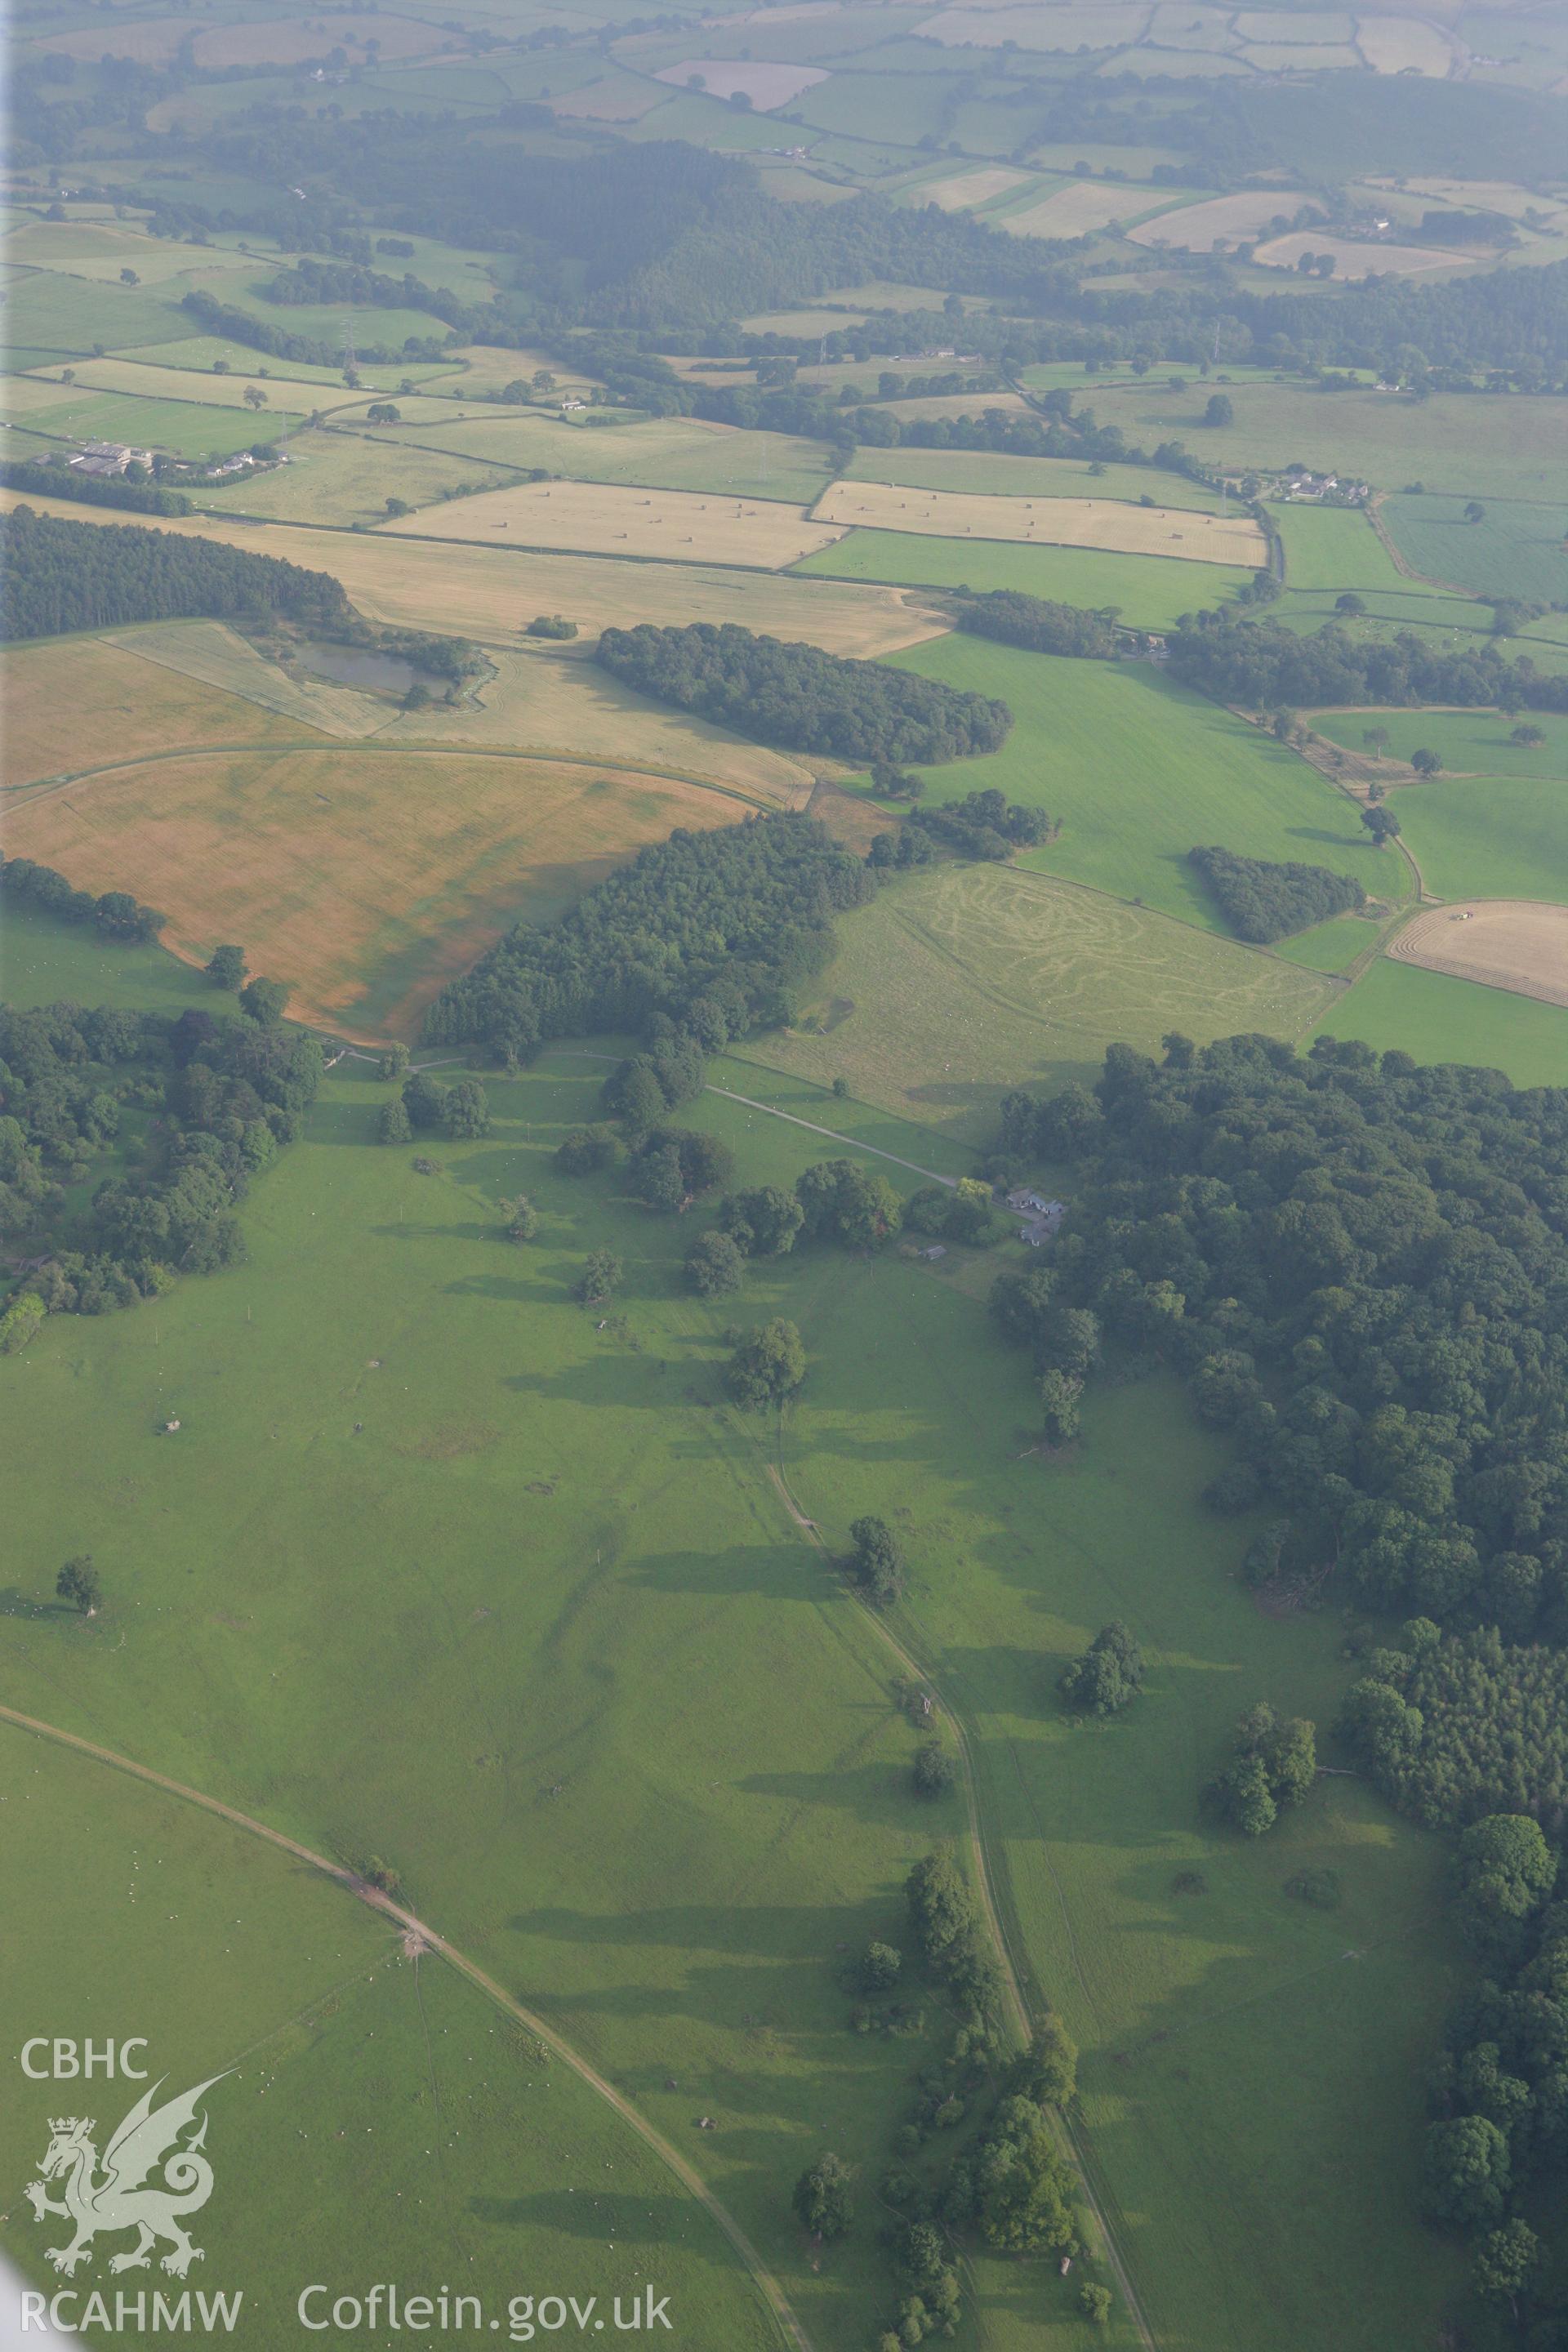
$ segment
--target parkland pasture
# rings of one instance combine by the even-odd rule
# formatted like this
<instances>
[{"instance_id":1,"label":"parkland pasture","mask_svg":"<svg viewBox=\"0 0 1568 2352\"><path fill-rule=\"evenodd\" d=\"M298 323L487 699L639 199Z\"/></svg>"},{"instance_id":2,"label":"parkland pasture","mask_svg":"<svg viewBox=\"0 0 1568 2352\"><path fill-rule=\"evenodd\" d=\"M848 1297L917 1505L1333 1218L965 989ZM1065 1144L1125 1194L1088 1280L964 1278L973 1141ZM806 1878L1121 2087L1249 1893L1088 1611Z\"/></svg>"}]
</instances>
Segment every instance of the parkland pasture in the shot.
<instances>
[{"instance_id":1,"label":"parkland pasture","mask_svg":"<svg viewBox=\"0 0 1568 2352\"><path fill-rule=\"evenodd\" d=\"M1470 499L1394 496L1380 502L1378 520L1411 572L1446 582L1476 594L1552 604L1568 603L1568 506L1520 499L1496 500L1475 520L1466 516Z\"/></svg>"},{"instance_id":2,"label":"parkland pasture","mask_svg":"<svg viewBox=\"0 0 1568 2352\"><path fill-rule=\"evenodd\" d=\"M216 2186L193 2232L205 2255L189 2285L244 2294L242 2326L279 2343L295 2333L298 2293L317 2279L360 2295L385 2272L384 2217L395 2209L408 2278L449 2283L497 2310L546 2263L557 2292L633 2298L654 2270L689 2326L756 2352L778 2341L760 2297L711 2219L614 2109L532 2035L435 1955L405 1952L395 1923L258 1838L89 1757L0 1721L0 1867L51 1919L51 1934L14 1955L0 1990L0 2021L14 2044L51 2023L101 2042L135 2021L169 2096L218 2075L205 2103ZM8 2096L0 2124L0 2160L17 2181L36 2171L59 2092L43 2082ZM38 2277L41 2244L59 2242L60 2223L41 2231L19 2198L0 2227L0 2246ZM98 2081L90 2089L104 2136L132 2102L137 2086ZM93 1630L45 1610L64 1644L93 1643ZM113 1976L102 1965L105 1934L113 1935ZM528 2229L529 2261L518 2263L519 2227Z\"/></svg>"},{"instance_id":3,"label":"parkland pasture","mask_svg":"<svg viewBox=\"0 0 1568 2352\"><path fill-rule=\"evenodd\" d=\"M16 1384L17 1444L0 1469L26 1598L53 1572L58 1510L18 1468L33 1439L74 1450L69 1538L100 1561L109 1603L93 1623L25 1612L7 1620L16 1701L203 1788L334 1855L383 1854L403 1872L408 1901L594 2063L702 2171L782 2279L815 2343L859 2352L886 2284L868 2229L814 2256L791 2225L778 2189L826 2141L879 2178L921 2046L847 2034L836 1948L899 1931L899 1878L933 1836L962 1823L907 1793L912 1737L889 1690L897 1664L790 1517L773 1479L773 1432L733 1415L716 1382L734 1301L706 1307L678 1286L686 1225L626 1205L616 1179L562 1179L550 1156L566 1124L591 1112L603 1065L557 1051L521 1079L487 1079L499 1120L484 1142L439 1145L437 1175L368 1140L383 1088L333 1073L310 1132L246 1205L251 1264L135 1314L45 1330ZM790 1313L807 1338L811 1385L784 1435L787 1480L833 1550L861 1507L886 1511L910 1548L916 1580L896 1625L972 1727L1016 1950L1083 2043L1087 2152L1161 2327L1229 2352L1252 2352L1266 2307L1288 2314L1293 2345L1382 2352L1394 2309L1436 2308L1449 2273L1403 2214L1422 2121L1415 2063L1451 1987L1436 1906L1438 1854L1359 1790L1312 1800L1279 1839L1245 1853L1199 1819L1195 1794L1237 1711L1257 1695L1327 1717L1349 1673L1331 1636L1260 1615L1227 1574L1196 1492L1222 1458L1174 1397L1145 1386L1096 1395L1078 1460L1052 1466L1019 1453L1030 1383L953 1273L805 1251L750 1280L742 1314ZM341 1997L371 2080L417 2119L416 2195L473 2193L461 2161L495 2145L460 2096L495 2048L481 2020L468 2048L421 1961L448 2145L376 2015ZM1117 1609L1144 1628L1155 1673L1129 1736L1068 1728L1051 1694L1061 1662ZM1069 2284L983 2266L989 2340L1068 2352L1082 2331ZM469 2228L576 2225L573 2138L534 2126L558 2178L479 2184ZM785 1181L831 1144L712 1095L691 1113L739 1150L743 1181ZM640 2230L629 2196L585 2230L645 2271L688 2219L609 2146L616 2186L651 2195ZM381 2112L334 2079L313 2111L280 2069L260 2104L284 2145L333 2104L354 2147ZM609 1244L628 1275L603 1330L567 1295L584 1250ZM1240 2231L1269 2238L1257 2263L1224 2261L1203 2223L1216 2179ZM1282 1892L1304 1863L1341 1872L1342 1912L1324 1921ZM537 1244L509 1248L497 1204L521 1185L542 1207ZM1369 2134L1387 2198L1373 2221L1342 2147ZM496 2135L527 2129L529 2087L500 2110ZM1200 1905L1172 1891L1183 1868L1207 1881ZM1263 2231L1276 2204L1303 2216L1297 2231Z\"/></svg>"},{"instance_id":4,"label":"parkland pasture","mask_svg":"<svg viewBox=\"0 0 1568 2352\"><path fill-rule=\"evenodd\" d=\"M814 519L857 529L922 534L944 539L1008 541L1101 550L1133 555L1175 556L1184 561L1256 568L1266 561L1267 546L1261 528L1250 518L1137 505L1108 499L1058 495L1046 499L939 490L921 492L864 479L833 483L814 509Z\"/></svg>"},{"instance_id":5,"label":"parkland pasture","mask_svg":"<svg viewBox=\"0 0 1568 2352\"><path fill-rule=\"evenodd\" d=\"M947 800L993 786L1061 820L1059 838L1022 856L1024 866L1146 904L1213 931L1224 926L1185 860L1191 847L1215 843L1249 856L1312 862L1354 876L1369 889L1396 886L1393 862L1372 848L1353 803L1292 751L1221 708L1181 688L1152 666L1050 659L956 633L894 657L895 663L957 688L1004 697L1015 712L1015 728L1000 751L925 772L929 797Z\"/></svg>"}]
</instances>

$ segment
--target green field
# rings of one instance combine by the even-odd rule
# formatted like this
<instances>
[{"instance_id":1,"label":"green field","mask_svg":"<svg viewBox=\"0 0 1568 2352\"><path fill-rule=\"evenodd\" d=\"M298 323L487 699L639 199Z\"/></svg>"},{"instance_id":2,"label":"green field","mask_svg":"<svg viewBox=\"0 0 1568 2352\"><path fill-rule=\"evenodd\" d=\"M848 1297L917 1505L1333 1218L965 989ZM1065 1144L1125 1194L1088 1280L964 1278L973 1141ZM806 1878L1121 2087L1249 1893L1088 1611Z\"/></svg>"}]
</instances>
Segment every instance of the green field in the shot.
<instances>
[{"instance_id":1,"label":"green field","mask_svg":"<svg viewBox=\"0 0 1568 2352\"><path fill-rule=\"evenodd\" d=\"M997 1103L1011 1086L1092 1082L1109 1044L1127 1040L1152 1053L1173 1026L1201 1039L1255 1029L1292 1037L1310 1033L1331 996L1331 983L1254 949L1212 936L1166 916L1016 867L947 866L885 889L871 907L842 920L838 950L787 1032L770 1032L748 1047L748 1058L825 1087L843 1076L854 1096L984 1149L994 1133Z\"/></svg>"},{"instance_id":2,"label":"green field","mask_svg":"<svg viewBox=\"0 0 1568 2352\"><path fill-rule=\"evenodd\" d=\"M1307 970L1335 974L1342 973L1361 956L1376 945L1379 934L1378 923L1361 916L1348 915L1332 919L1295 936L1274 943L1272 952Z\"/></svg>"},{"instance_id":3,"label":"green field","mask_svg":"<svg viewBox=\"0 0 1568 2352\"><path fill-rule=\"evenodd\" d=\"M1440 779L1398 793L1395 803L1405 840L1419 863L1426 889L1443 898L1505 897L1568 902L1568 783L1498 778Z\"/></svg>"},{"instance_id":4,"label":"green field","mask_svg":"<svg viewBox=\"0 0 1568 2352\"><path fill-rule=\"evenodd\" d=\"M161 448L188 458L223 456L299 427L304 421L302 415L270 406L256 414L244 407L101 393L43 410L32 420L33 428L58 440L111 439L136 446Z\"/></svg>"},{"instance_id":5,"label":"green field","mask_svg":"<svg viewBox=\"0 0 1568 2352\"><path fill-rule=\"evenodd\" d=\"M1562 1086L1568 1072L1568 1009L1380 957L1346 994L1340 997L1320 1024L1326 1034L1363 1039L1381 1051L1398 1048L1425 1062L1456 1062L1500 1068L1519 1086Z\"/></svg>"},{"instance_id":6,"label":"green field","mask_svg":"<svg viewBox=\"0 0 1568 2352\"><path fill-rule=\"evenodd\" d=\"M329 428L299 433L289 446L289 465L203 491L203 501L216 510L253 514L305 523L349 524L384 520L386 497L397 494L411 508L460 493L499 487L516 478L474 459L462 459L421 448L384 449L374 437Z\"/></svg>"},{"instance_id":7,"label":"green field","mask_svg":"<svg viewBox=\"0 0 1568 2352\"><path fill-rule=\"evenodd\" d=\"M1283 541L1286 562L1285 579L1288 589L1334 594L1347 591L1419 595L1422 586L1401 573L1374 529L1368 514L1363 509L1325 507L1297 501L1281 501L1271 503L1268 511Z\"/></svg>"},{"instance_id":8,"label":"green field","mask_svg":"<svg viewBox=\"0 0 1568 2352\"><path fill-rule=\"evenodd\" d=\"M1094 474L1088 460L1020 457L981 451L858 447L845 471L846 478L963 493L1125 499L1136 502L1147 495L1156 505L1219 512L1220 496L1206 486L1173 473L1137 466L1106 465Z\"/></svg>"},{"instance_id":9,"label":"green field","mask_svg":"<svg viewBox=\"0 0 1568 2352\"><path fill-rule=\"evenodd\" d=\"M405 1958L390 1922L262 1841L95 1760L0 1723L0 1869L51 1921L48 1937L16 1938L0 1988L0 2026L14 2049L49 2019L100 2040L134 2030L149 2039L142 2063L175 2094L220 2074L205 2105L216 2186L193 2232L205 2255L190 2284L245 2294L241 2334L276 2344L297 2340L296 2297L310 2282L332 2281L353 2294L384 2275L388 2243L409 2286L447 2281L496 2310L529 2282L565 2294L633 2296L652 2268L697 2338L771 2352L777 2337L738 2263L709 2217L608 2105L439 1958ZM62 2097L53 2083L16 2084L0 2113L0 2164L18 2185L37 2168ZM41 2231L18 2196L0 2225L0 2248L43 2279L40 2248L62 2242L58 2221ZM134 2085L97 2081L88 2095L105 2136L138 2094ZM96 1643L89 1629L60 1618L51 1629L64 1648Z\"/></svg>"},{"instance_id":10,"label":"green field","mask_svg":"<svg viewBox=\"0 0 1568 2352\"><path fill-rule=\"evenodd\" d=\"M1108 395L1096 408L1100 423L1120 425L1129 437L1148 445L1165 437L1180 437L1204 456L1230 467L1281 467L1296 463L1366 479L1378 488L1399 490L1414 480L1462 498L1551 499L1560 488L1562 421L1554 400L1545 397L1437 394L1420 401L1372 390L1326 391L1299 381L1244 380L1239 375L1225 387L1236 413L1234 425L1218 430L1201 425L1209 387L1189 380L1187 390L1177 393L1150 381Z\"/></svg>"},{"instance_id":11,"label":"green field","mask_svg":"<svg viewBox=\"0 0 1568 2352\"><path fill-rule=\"evenodd\" d=\"M1505 717L1493 709L1448 709L1394 708L1315 713L1309 719L1314 732L1366 757L1365 730L1385 728L1390 739L1384 756L1391 762L1407 762L1415 750L1425 747L1436 751L1449 773L1568 780L1568 717L1546 712L1521 713L1518 719ZM1509 738L1519 724L1538 726L1547 740L1534 750L1514 745Z\"/></svg>"},{"instance_id":12,"label":"green field","mask_svg":"<svg viewBox=\"0 0 1568 2352\"><path fill-rule=\"evenodd\" d=\"M809 507L832 479L835 456L826 445L786 435L721 427L684 418L584 425L568 423L549 413L503 410L450 424L432 420L385 428L376 438L387 446L422 446L520 467L542 467L563 478L770 498Z\"/></svg>"},{"instance_id":13,"label":"green field","mask_svg":"<svg viewBox=\"0 0 1568 2352\"><path fill-rule=\"evenodd\" d=\"M176 304L147 288L131 289L40 270L16 281L8 289L5 310L7 339L20 344L47 346L85 355L100 344L107 350L128 350L176 338L190 322Z\"/></svg>"},{"instance_id":14,"label":"green field","mask_svg":"<svg viewBox=\"0 0 1568 2352\"><path fill-rule=\"evenodd\" d=\"M1539 504L1511 499L1489 505L1481 521L1466 521L1464 499L1424 496L1389 498L1379 509L1384 528L1412 571L1433 579L1448 581L1480 596L1504 596L1544 604L1568 603L1568 506Z\"/></svg>"},{"instance_id":15,"label":"green field","mask_svg":"<svg viewBox=\"0 0 1568 2352\"><path fill-rule=\"evenodd\" d=\"M1014 730L1000 752L925 772L930 795L949 800L992 785L1062 820L1059 839L1024 856L1025 865L1145 903L1214 930L1223 928L1207 895L1184 861L1192 846L1216 844L1249 856L1318 863L1354 876L1369 889L1393 880L1366 838L1353 803L1287 748L1142 663L1120 665L1047 658L955 633L893 656L893 665L1005 700L1015 714Z\"/></svg>"},{"instance_id":16,"label":"green field","mask_svg":"<svg viewBox=\"0 0 1568 2352\"><path fill-rule=\"evenodd\" d=\"M897 584L1020 590L1040 597L1090 607L1115 606L1128 625L1151 629L1169 628L1185 613L1223 604L1252 578L1249 572L1219 564L1061 547L1030 546L975 539L948 540L911 533L854 529L840 541L792 566L795 572Z\"/></svg>"},{"instance_id":17,"label":"green field","mask_svg":"<svg viewBox=\"0 0 1568 2352\"><path fill-rule=\"evenodd\" d=\"M1245 1853L1199 1823L1195 1794L1239 1706L1260 1693L1327 1717L1348 1674L1333 1635L1259 1615L1234 1584L1194 1495L1217 1458L1173 1397L1142 1389L1096 1396L1080 1459L1054 1472L1016 1457L1031 1403L1025 1367L1000 1350L963 1274L804 1252L717 1308L686 1298L671 1278L690 1231L552 1171L562 1124L591 1108L603 1065L556 1052L532 1075L489 1083L499 1125L485 1142L441 1146L438 1176L364 1141L382 1088L334 1077L299 1145L247 1206L251 1264L135 1313L51 1327L14 1368L5 1505L19 1610L8 1618L9 1698L237 1803L329 1853L392 1859L414 1906L595 2063L698 2165L752 2234L826 2352L862 2352L889 2291L871 2225L813 2266L787 2215L786 2188L806 2154L833 2144L878 2179L921 2049L847 2035L835 1949L899 1930L898 1881L912 1854L960 1821L906 1794L911 1735L887 1691L894 1663L792 1522L768 1475L771 1433L718 1403L721 1324L782 1309L801 1322L814 1371L786 1439L789 1477L836 1547L855 1510L884 1508L904 1530L916 1572L905 1624L974 1725L1021 1951L1082 2042L1089 2149L1166 2340L1249 2352L1280 2325L1297 2352L1384 2352L1395 2311L1432 2312L1451 2273L1405 2216L1421 2114L1417 2068L1450 1987L1436 1901L1439 1856L1358 1790L1316 1798L1277 1840ZM744 2311L695 2224L626 2147L593 2147L595 2114L536 2137L497 2181L494 2156L520 2128L503 2100L463 2105L465 2035L489 2040L484 2017L420 1966L437 2080L413 2111L412 2164L467 2216L456 2242L489 2269L500 2223L514 2265L569 2228L604 2276L605 2238L645 2273L687 2233L698 2343L749 2344ZM337 2148L409 2081L409 1971L392 1970L374 2010L368 1985L299 2065L268 2074L268 2126L322 2180L321 2210L305 2231L252 2231L262 2285L276 2291L332 2231ZM1045 1695L1062 1656L1113 1609L1136 1619L1155 1664L1149 1699L1125 1734L1070 1731ZM982 2320L998 2352L1067 2352L1083 2338L1072 2285L985 2263ZM695 1115L736 1144L750 1179L788 1181L823 1139L709 1096ZM107 1591L94 1624L30 1612L64 1542L94 1551ZM565 1295L584 1248L607 1240L627 1258L620 1319L599 1329ZM1288 1902L1279 1882L1306 1861L1342 1871L1344 1909L1329 1922ZM495 1201L522 1182L543 1211L540 1240L519 1253L500 1238ZM355 2157L366 2243L410 2175ZM616 2167L619 2211L574 2212L563 2196L577 2163ZM1242 2269L1212 2259L1206 2224L1216 2194L1258 2249ZM74 1460L68 1522L22 1465L46 1444ZM1210 1881L1200 1915L1170 1896L1173 1872L1199 1862ZM37 1785L64 1821L80 1817L63 1773ZM1263 2231L1265 2202L1301 2217L1294 2230ZM1384 2188L1373 2216L1354 2142ZM110 1871L89 1877L100 1920Z\"/></svg>"},{"instance_id":18,"label":"green field","mask_svg":"<svg viewBox=\"0 0 1568 2352\"><path fill-rule=\"evenodd\" d=\"M148 1009L174 1015L193 1002L210 1011L223 1009L213 1002L214 992L191 968L154 943L133 945L103 941L90 927L65 924L26 906L7 906L0 939L0 995L13 1004L37 1005L64 1000L82 1004Z\"/></svg>"}]
</instances>

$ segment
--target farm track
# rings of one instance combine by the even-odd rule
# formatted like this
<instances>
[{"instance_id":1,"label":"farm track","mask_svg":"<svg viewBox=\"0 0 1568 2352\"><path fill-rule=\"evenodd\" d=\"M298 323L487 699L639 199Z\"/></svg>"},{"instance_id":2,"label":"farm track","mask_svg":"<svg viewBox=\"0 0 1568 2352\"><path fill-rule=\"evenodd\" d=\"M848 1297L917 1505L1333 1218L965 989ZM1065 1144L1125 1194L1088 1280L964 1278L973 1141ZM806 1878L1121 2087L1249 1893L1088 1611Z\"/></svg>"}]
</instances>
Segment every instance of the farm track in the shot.
<instances>
[{"instance_id":1,"label":"farm track","mask_svg":"<svg viewBox=\"0 0 1568 2352\"><path fill-rule=\"evenodd\" d=\"M145 766L180 761L247 754L403 757L406 756L539 761L564 767L595 769L687 784L766 812L777 804L694 772L632 763L618 758L594 758L541 746L517 747L455 745L401 739L395 742L374 737L355 741L258 741L213 744L148 752L77 771L0 787L0 798L12 799L18 795L40 798L81 782Z\"/></svg>"},{"instance_id":2,"label":"farm track","mask_svg":"<svg viewBox=\"0 0 1568 2352\"><path fill-rule=\"evenodd\" d=\"M950 1699L944 1703L960 1755L968 1822L968 1836L977 1891L1002 1971L1005 2004L1013 2031L1026 2045L1032 2037L1033 2013L1023 1989L1027 1961L1017 1961L1005 1922L1007 1915L1000 1892L1002 1870L994 1863L978 1796L978 1779L967 1727ZM1079 2175L1082 2193L1101 2237L1106 2259L1144 2352L1160 2352L1159 2344L1147 2318L1117 2242L1110 2217L1115 2200L1103 2181L1084 2134L1066 2109L1054 2110L1060 2140ZM769 1465L771 1480L798 1529L826 1560L832 1559L817 1524L807 1517L790 1488L783 1462L783 1421L780 1417L777 1461ZM896 1636L880 1615L858 1601L855 1603L875 1636L910 1675L940 1696L936 1679Z\"/></svg>"},{"instance_id":3,"label":"farm track","mask_svg":"<svg viewBox=\"0 0 1568 2352\"><path fill-rule=\"evenodd\" d=\"M346 1867L223 1801L65 1729L0 1705L0 1719L31 1735L66 1747L197 1807L288 1853L363 1901L438 1955L506 2013L533 2034L622 2117L702 2206L727 2239L796 2352L814 2352L814 2347L783 2290L740 2225L674 2146L638 2113L635 2105L558 2034L556 2030L514 1998L474 1961L418 1916Z\"/></svg>"}]
</instances>

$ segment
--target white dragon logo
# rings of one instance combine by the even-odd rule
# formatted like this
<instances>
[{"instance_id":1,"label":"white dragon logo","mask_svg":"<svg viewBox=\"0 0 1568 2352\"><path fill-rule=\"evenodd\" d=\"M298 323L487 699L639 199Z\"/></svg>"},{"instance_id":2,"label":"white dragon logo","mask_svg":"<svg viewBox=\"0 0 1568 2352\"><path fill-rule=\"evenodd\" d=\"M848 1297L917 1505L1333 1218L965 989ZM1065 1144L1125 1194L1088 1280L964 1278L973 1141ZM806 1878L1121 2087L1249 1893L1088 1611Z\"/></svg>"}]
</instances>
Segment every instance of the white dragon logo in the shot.
<instances>
[{"instance_id":1,"label":"white dragon logo","mask_svg":"<svg viewBox=\"0 0 1568 2352\"><path fill-rule=\"evenodd\" d=\"M50 2141L40 2164L40 2177L24 2190L38 2221L52 2214L72 2221L76 2233L68 2244L46 2250L54 2268L70 2276L87 2257L94 2236L135 2228L139 2233L136 2246L110 2259L110 2273L147 2267L154 2246L166 2240L173 2249L161 2262L163 2272L184 2278L192 2262L205 2258L183 2228L183 2218L205 2206L214 2185L213 2167L203 2153L206 2118L184 2146L176 2146L179 2136L195 2119L200 2101L220 2074L153 2110L153 2103L164 2077L145 2092L117 2126L103 2153L101 2178L92 2117L50 2118ZM50 2199L46 2183L63 2179L63 2200ZM162 2180L149 2180L161 2168Z\"/></svg>"}]
</instances>

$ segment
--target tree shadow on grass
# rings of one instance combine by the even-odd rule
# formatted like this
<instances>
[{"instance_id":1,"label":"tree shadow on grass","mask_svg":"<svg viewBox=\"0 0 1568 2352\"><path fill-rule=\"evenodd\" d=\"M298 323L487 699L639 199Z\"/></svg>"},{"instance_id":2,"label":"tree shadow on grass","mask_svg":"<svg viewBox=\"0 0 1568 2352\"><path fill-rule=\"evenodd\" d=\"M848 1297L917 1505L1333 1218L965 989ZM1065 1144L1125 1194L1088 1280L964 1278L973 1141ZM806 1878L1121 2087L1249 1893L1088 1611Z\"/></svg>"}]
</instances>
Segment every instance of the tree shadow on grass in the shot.
<instances>
[{"instance_id":1,"label":"tree shadow on grass","mask_svg":"<svg viewBox=\"0 0 1568 2352\"><path fill-rule=\"evenodd\" d=\"M737 1784L742 1793L814 1808L835 1807L847 1811L861 1822L906 1831L929 1832L933 1839L956 1832L960 1821L952 1801L924 1801L913 1793L908 1770L890 1764L863 1766L833 1773L788 1772L753 1775Z\"/></svg>"},{"instance_id":2,"label":"tree shadow on grass","mask_svg":"<svg viewBox=\"0 0 1568 2352\"><path fill-rule=\"evenodd\" d=\"M717 1598L763 1595L768 1598L817 1603L826 1596L827 1582L795 1543L774 1546L752 1546L718 1552L669 1552L642 1560L627 1581L649 1591Z\"/></svg>"},{"instance_id":3,"label":"tree shadow on grass","mask_svg":"<svg viewBox=\"0 0 1568 2352\"><path fill-rule=\"evenodd\" d=\"M591 2189L585 2185L575 2192L565 2188L511 2198L472 2196L467 2201L467 2211L478 2221L498 2229L533 2231L546 2229L602 2242L613 2241L616 2246L637 2243L667 2248L679 2242L688 2232L692 2218L692 2200L653 2191Z\"/></svg>"}]
</instances>

